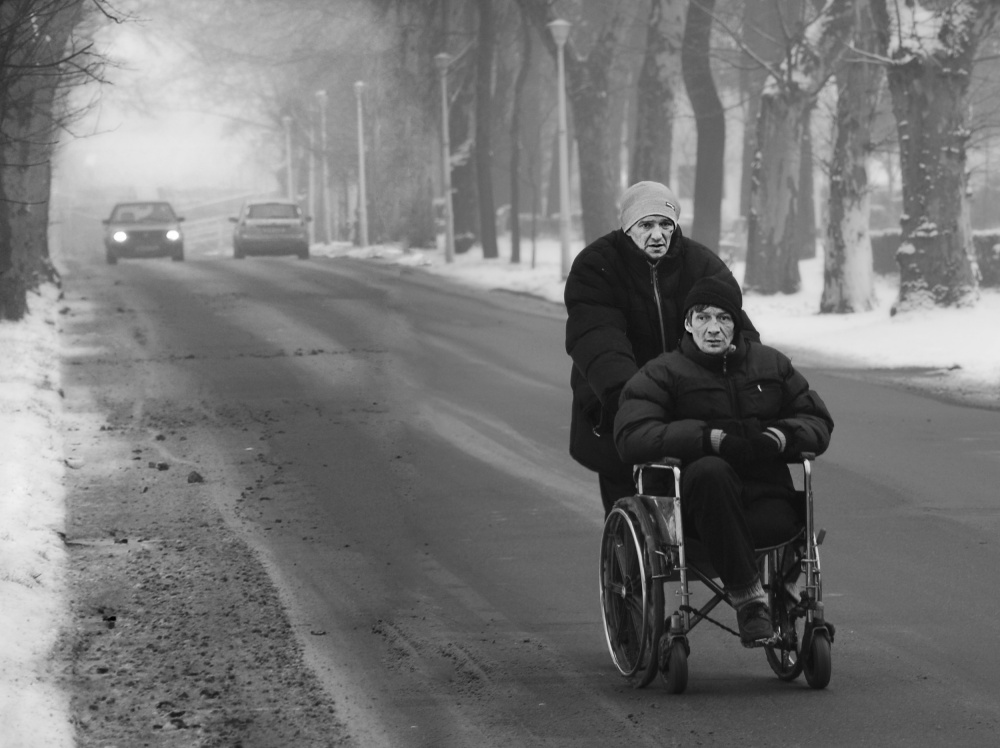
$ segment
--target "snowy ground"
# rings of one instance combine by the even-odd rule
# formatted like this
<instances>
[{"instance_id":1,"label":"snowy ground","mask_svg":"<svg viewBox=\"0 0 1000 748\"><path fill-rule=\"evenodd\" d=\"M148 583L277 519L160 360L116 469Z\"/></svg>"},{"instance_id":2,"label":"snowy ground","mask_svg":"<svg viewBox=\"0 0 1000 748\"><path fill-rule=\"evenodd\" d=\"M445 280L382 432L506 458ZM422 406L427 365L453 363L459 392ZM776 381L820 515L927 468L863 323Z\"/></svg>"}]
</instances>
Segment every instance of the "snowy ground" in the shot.
<instances>
[{"instance_id":1,"label":"snowy ground","mask_svg":"<svg viewBox=\"0 0 1000 748\"><path fill-rule=\"evenodd\" d=\"M57 288L49 286L30 298L31 315L19 324L0 322L0 654L0 720L4 748L70 748L73 744L67 699L55 686L46 657L66 616L64 588L66 555L60 536L64 515L63 472L74 467L62 454ZM831 316L817 313L822 284L822 259L802 262L802 291L793 295L747 297L744 305L766 342L789 352L797 362L845 368L906 368L932 388L976 393L995 404L1000 403L1000 352L993 343L1000 320L1000 291L988 290L974 309L928 311L890 318L888 310L896 292L891 278L878 280L879 308L869 313ZM504 289L562 302L558 243L550 239L538 241L533 264L531 240L523 243L521 264L509 263L509 244L501 238L500 259L485 262L478 247L456 257L454 263L444 264L441 251L402 251L394 247L316 246L314 256L342 255L413 266L483 289ZM744 269L738 264L732 268L738 279Z\"/></svg>"}]
</instances>

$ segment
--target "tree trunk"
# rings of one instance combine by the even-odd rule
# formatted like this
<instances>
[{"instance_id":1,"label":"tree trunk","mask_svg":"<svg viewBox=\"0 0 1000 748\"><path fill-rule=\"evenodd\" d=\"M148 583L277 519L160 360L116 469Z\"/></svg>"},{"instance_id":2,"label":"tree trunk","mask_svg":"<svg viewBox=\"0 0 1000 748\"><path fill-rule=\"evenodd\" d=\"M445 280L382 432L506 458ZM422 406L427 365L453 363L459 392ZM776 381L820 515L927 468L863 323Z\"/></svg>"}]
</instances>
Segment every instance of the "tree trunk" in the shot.
<instances>
[{"instance_id":1,"label":"tree trunk","mask_svg":"<svg viewBox=\"0 0 1000 748\"><path fill-rule=\"evenodd\" d=\"M453 211L455 242L455 251L460 254L465 252L478 240L478 200L474 164L471 155L474 145L473 110L474 102L468 92L460 90L449 110L451 145Z\"/></svg>"},{"instance_id":2,"label":"tree trunk","mask_svg":"<svg viewBox=\"0 0 1000 748\"><path fill-rule=\"evenodd\" d=\"M765 294L793 293L799 290L799 214L801 210L801 143L816 99L839 60L853 29L854 0L830 0L813 20L802 27L810 32L789 40L785 63L772 71L763 95L757 125L757 146L752 172L746 272L744 282L746 289Z\"/></svg>"},{"instance_id":3,"label":"tree trunk","mask_svg":"<svg viewBox=\"0 0 1000 748\"><path fill-rule=\"evenodd\" d=\"M753 165L754 178L748 228L747 262L744 283L745 289L765 294L798 292L800 286L799 249L797 245L801 144L806 112L812 102L803 91L791 90L784 92L774 91L763 96L757 130L758 154Z\"/></svg>"},{"instance_id":4,"label":"tree trunk","mask_svg":"<svg viewBox=\"0 0 1000 748\"><path fill-rule=\"evenodd\" d=\"M756 149L756 125L760 110L760 102L764 84L768 75L767 70L761 63L775 63L780 59L785 47L782 31L782 20L787 14L785 7L788 3L771 0L744 0L742 41L745 49L743 56L740 83L745 103L744 110L743 144L741 182L740 215L749 216L751 200L751 182L752 166Z\"/></svg>"},{"instance_id":5,"label":"tree trunk","mask_svg":"<svg viewBox=\"0 0 1000 748\"><path fill-rule=\"evenodd\" d=\"M43 278L51 280L57 277L49 257L48 240L49 204L51 189L51 158L55 143L61 104L58 100L59 82L80 70L83 64L78 59L69 71L58 61L67 49L70 36L79 19L81 0L67 1L33 8L30 18L2 18L8 24L31 23L32 32L20 35L21 45L7 49L4 68L0 72L0 223L0 319L19 321L28 312L27 291L36 287Z\"/></svg>"},{"instance_id":6,"label":"tree trunk","mask_svg":"<svg viewBox=\"0 0 1000 748\"><path fill-rule=\"evenodd\" d=\"M941 11L939 31L933 45L912 42L904 22L900 36L903 42L892 52L888 80L898 132L903 193L902 240L896 257L900 268L900 291L893 308L893 313L940 306L961 306L973 304L978 298L978 270L974 254L966 195L966 145L968 138L969 82L979 41L994 24L1000 9L994 0L966 0ZM881 29L890 29L886 0L873 0L872 10Z\"/></svg>"},{"instance_id":7,"label":"tree trunk","mask_svg":"<svg viewBox=\"0 0 1000 748\"><path fill-rule=\"evenodd\" d=\"M532 48L531 39L531 31L527 18L522 17L522 53L514 87L510 128L511 149L510 168L510 185L511 198L510 203L511 263L520 263L520 187L521 111L523 104L524 89L527 82L530 69Z\"/></svg>"},{"instance_id":8,"label":"tree trunk","mask_svg":"<svg viewBox=\"0 0 1000 748\"><path fill-rule=\"evenodd\" d=\"M648 25L645 54L637 85L636 128L628 183L650 180L669 184L671 176L671 157L675 102L675 86L681 75L680 55L685 8L679 0L653 0Z\"/></svg>"},{"instance_id":9,"label":"tree trunk","mask_svg":"<svg viewBox=\"0 0 1000 748\"><path fill-rule=\"evenodd\" d=\"M880 65L859 58L846 63L838 76L839 89L836 113L836 135L830 170L829 220L824 258L824 287L820 303L821 313L851 313L872 310L876 304L873 276L873 257L869 227L870 203L867 163L872 147L872 127L877 109L879 84L883 71ZM854 38L855 49L885 57L886 39L872 32L874 26L867 0L859 0Z\"/></svg>"},{"instance_id":10,"label":"tree trunk","mask_svg":"<svg viewBox=\"0 0 1000 748\"><path fill-rule=\"evenodd\" d=\"M814 196L815 181L814 177L813 144L811 133L811 109L806 111L806 120L803 127L803 137L801 142L800 169L799 205L796 243L799 248L799 259L813 259L816 255L816 216Z\"/></svg>"},{"instance_id":11,"label":"tree trunk","mask_svg":"<svg viewBox=\"0 0 1000 748\"><path fill-rule=\"evenodd\" d=\"M493 162L491 133L493 125L492 108L493 66L495 41L495 24L492 0L478 0L479 18L477 44L476 105L476 141L475 145L480 235L484 259L494 259L498 257L496 226L496 215L493 192Z\"/></svg>"},{"instance_id":12,"label":"tree trunk","mask_svg":"<svg viewBox=\"0 0 1000 748\"><path fill-rule=\"evenodd\" d=\"M710 248L717 249L721 230L721 206L723 194L723 175L725 151L725 118L724 111L716 90L710 62L710 39L715 0L700 0L689 5L684 36L682 58L685 87L694 112L697 131L697 155L694 194L694 214L691 235Z\"/></svg>"}]
</instances>

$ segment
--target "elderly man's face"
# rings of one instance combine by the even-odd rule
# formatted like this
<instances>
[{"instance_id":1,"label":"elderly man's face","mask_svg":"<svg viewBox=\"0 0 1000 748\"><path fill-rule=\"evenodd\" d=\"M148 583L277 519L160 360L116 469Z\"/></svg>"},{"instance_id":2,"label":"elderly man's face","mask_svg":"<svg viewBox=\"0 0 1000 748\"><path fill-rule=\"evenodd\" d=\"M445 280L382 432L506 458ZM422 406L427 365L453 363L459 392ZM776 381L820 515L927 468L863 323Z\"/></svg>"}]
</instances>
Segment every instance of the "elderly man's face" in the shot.
<instances>
[{"instance_id":1,"label":"elderly man's face","mask_svg":"<svg viewBox=\"0 0 1000 748\"><path fill-rule=\"evenodd\" d=\"M670 218L659 215L648 215L638 221L626 232L650 260L659 260L667 253L672 235L675 231L676 225Z\"/></svg>"},{"instance_id":2,"label":"elderly man's face","mask_svg":"<svg viewBox=\"0 0 1000 748\"><path fill-rule=\"evenodd\" d=\"M720 355L728 351L734 337L735 321L730 313L714 306L707 306L700 310L696 307L691 309L685 320L685 329L691 334L699 350L707 354Z\"/></svg>"}]
</instances>

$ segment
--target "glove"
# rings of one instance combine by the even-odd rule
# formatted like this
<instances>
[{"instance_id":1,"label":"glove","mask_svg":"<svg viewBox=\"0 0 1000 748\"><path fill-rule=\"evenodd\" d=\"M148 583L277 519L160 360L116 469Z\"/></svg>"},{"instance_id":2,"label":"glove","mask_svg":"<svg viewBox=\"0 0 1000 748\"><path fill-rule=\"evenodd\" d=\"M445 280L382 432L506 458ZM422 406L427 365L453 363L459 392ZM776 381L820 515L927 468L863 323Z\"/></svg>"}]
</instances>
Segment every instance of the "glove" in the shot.
<instances>
[{"instance_id":1,"label":"glove","mask_svg":"<svg viewBox=\"0 0 1000 748\"><path fill-rule=\"evenodd\" d=\"M706 428L703 434L703 447L705 452L718 454L725 459L735 468L742 471L764 462L772 461L784 450L786 439L785 434L774 426L764 431L753 433L746 438L716 429Z\"/></svg>"},{"instance_id":2,"label":"glove","mask_svg":"<svg viewBox=\"0 0 1000 748\"><path fill-rule=\"evenodd\" d=\"M753 456L754 462L759 462L770 461L777 457L782 451L782 445L781 441L777 435L768 430L764 432L759 432L751 435L748 439Z\"/></svg>"},{"instance_id":3,"label":"glove","mask_svg":"<svg viewBox=\"0 0 1000 748\"><path fill-rule=\"evenodd\" d=\"M718 454L735 468L744 469L754 463L754 448L748 439L716 429L706 428L703 433L703 448L706 454Z\"/></svg>"},{"instance_id":4,"label":"glove","mask_svg":"<svg viewBox=\"0 0 1000 748\"><path fill-rule=\"evenodd\" d=\"M756 451L753 443L749 440L726 432L720 443L718 451L719 455L737 469L741 471L753 465L756 460Z\"/></svg>"}]
</instances>

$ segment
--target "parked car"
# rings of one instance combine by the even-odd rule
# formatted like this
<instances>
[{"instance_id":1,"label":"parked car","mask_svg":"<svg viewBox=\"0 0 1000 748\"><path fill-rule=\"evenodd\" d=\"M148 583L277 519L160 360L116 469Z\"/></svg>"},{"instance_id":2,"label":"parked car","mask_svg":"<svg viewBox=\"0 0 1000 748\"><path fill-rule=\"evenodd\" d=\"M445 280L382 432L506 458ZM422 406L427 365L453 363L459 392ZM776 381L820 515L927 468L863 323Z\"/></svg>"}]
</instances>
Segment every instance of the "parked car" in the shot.
<instances>
[{"instance_id":1,"label":"parked car","mask_svg":"<svg viewBox=\"0 0 1000 748\"><path fill-rule=\"evenodd\" d=\"M105 228L104 242L106 251L107 264L116 264L119 258L169 257L174 261L184 261L184 242L180 224L185 219L177 215L169 203L161 201L145 202L127 202L115 204L109 218L102 221Z\"/></svg>"},{"instance_id":2,"label":"parked car","mask_svg":"<svg viewBox=\"0 0 1000 748\"><path fill-rule=\"evenodd\" d=\"M233 250L235 259L243 259L246 255L294 254L302 259L309 258L309 240L307 224L312 218L304 215L296 202L282 199L257 200L243 203L238 217L231 217L230 221L236 224L233 235Z\"/></svg>"}]
</instances>

